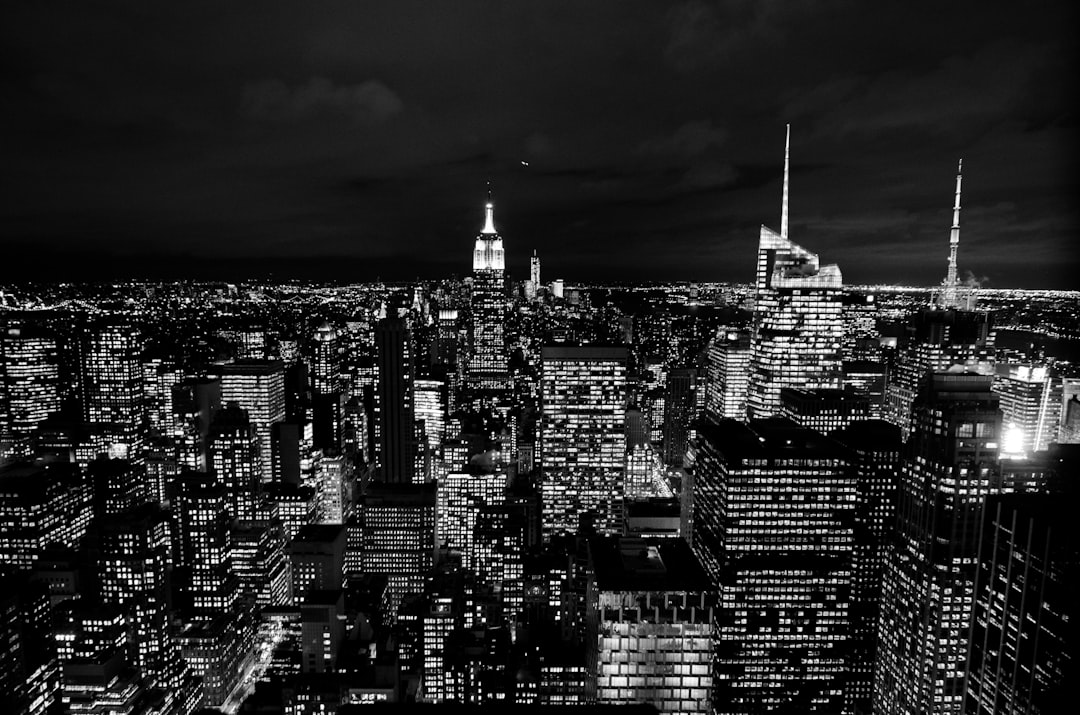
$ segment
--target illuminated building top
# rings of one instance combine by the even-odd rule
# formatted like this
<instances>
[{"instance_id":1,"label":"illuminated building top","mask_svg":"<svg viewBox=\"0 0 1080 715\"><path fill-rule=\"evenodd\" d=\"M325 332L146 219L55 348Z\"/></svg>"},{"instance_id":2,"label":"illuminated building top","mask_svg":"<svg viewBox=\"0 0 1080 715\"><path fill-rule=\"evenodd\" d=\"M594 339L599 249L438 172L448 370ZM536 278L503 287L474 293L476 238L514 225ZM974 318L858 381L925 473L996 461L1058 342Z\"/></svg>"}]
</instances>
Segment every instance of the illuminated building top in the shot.
<instances>
[{"instance_id":1,"label":"illuminated building top","mask_svg":"<svg viewBox=\"0 0 1080 715\"><path fill-rule=\"evenodd\" d=\"M505 270L505 256L502 239L498 234L494 224L494 207L491 197L490 187L488 193L488 200L485 205L485 223L476 239L473 256L473 270L492 270L501 271Z\"/></svg>"},{"instance_id":2,"label":"illuminated building top","mask_svg":"<svg viewBox=\"0 0 1080 715\"><path fill-rule=\"evenodd\" d=\"M958 276L957 261L959 238L959 219L961 206L960 202L962 177L962 158L958 164L953 212L953 220L950 232L948 263L947 273L935 302L940 307L946 309L963 309L970 310L974 308L974 295L972 290L961 286Z\"/></svg>"}]
</instances>

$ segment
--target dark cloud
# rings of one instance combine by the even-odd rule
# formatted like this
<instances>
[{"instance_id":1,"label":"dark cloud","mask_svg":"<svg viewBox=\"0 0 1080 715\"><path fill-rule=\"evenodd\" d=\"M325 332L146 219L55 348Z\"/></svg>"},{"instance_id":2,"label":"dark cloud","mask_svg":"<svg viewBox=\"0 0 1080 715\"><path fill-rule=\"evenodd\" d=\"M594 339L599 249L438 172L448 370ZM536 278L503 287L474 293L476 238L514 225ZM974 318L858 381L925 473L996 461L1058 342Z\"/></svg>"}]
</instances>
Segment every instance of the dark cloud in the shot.
<instances>
[{"instance_id":1,"label":"dark cloud","mask_svg":"<svg viewBox=\"0 0 1080 715\"><path fill-rule=\"evenodd\" d=\"M393 91L377 80L369 80L355 85L336 85L329 79L322 77L313 77L303 84L291 87L279 80L265 80L250 84L243 89L242 107L245 114L253 119L275 121L296 121L324 115L340 115L361 123L384 121L400 113L404 107L402 101Z\"/></svg>"}]
</instances>

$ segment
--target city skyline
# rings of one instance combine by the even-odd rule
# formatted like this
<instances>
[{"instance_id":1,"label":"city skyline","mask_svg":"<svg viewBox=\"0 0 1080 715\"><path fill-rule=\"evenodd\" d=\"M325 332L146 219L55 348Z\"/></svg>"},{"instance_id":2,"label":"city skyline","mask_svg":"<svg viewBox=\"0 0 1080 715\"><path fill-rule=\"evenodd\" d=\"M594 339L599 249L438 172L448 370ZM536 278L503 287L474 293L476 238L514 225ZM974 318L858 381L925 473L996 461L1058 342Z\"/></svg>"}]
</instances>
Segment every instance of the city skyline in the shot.
<instances>
[{"instance_id":1,"label":"city skyline","mask_svg":"<svg viewBox=\"0 0 1080 715\"><path fill-rule=\"evenodd\" d=\"M36 7L5 8L5 45L15 60L8 71L13 110L0 119L9 163L0 226L5 259L0 278L87 278L86 261L96 257L97 277L245 279L254 277L398 280L467 273L461 257L481 224L486 182L491 181L511 277L524 279L534 248L543 257L547 277L749 282L756 232L779 221L783 124L792 123L791 237L842 268L846 284L936 285L944 274L955 162L964 159L965 185L959 272L992 287L1075 288L1072 94L1064 90L1073 66L1072 9L1063 3L1028 16L998 3L937 8L932 18L893 4L867 11L832 2L799 9L757 4L690 2L671 6L543 7L464 5L447 8L325 6L216 14L203 7L141 9L70 7L47 17Z\"/></svg>"}]
</instances>

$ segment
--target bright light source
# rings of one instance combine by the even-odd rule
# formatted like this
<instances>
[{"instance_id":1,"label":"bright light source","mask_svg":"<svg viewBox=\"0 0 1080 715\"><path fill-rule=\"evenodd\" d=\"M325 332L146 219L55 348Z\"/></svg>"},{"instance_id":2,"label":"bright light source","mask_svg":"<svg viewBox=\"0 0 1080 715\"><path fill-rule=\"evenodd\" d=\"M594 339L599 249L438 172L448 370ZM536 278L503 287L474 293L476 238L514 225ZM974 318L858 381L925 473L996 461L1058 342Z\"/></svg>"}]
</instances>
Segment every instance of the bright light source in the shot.
<instances>
[{"instance_id":1,"label":"bright light source","mask_svg":"<svg viewBox=\"0 0 1080 715\"><path fill-rule=\"evenodd\" d=\"M1022 429L1014 423L1009 423L1004 431L1001 449L1001 456L1005 458L1024 458L1024 433Z\"/></svg>"}]
</instances>

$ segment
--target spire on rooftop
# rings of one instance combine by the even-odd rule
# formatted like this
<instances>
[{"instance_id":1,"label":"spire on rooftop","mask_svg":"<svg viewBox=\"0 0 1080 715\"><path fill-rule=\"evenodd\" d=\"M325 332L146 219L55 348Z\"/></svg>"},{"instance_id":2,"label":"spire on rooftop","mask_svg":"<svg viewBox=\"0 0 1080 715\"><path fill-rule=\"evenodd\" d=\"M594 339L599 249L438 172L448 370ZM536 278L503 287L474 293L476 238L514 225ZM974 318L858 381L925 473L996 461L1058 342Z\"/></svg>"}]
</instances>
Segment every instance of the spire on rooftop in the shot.
<instances>
[{"instance_id":1,"label":"spire on rooftop","mask_svg":"<svg viewBox=\"0 0 1080 715\"><path fill-rule=\"evenodd\" d=\"M487 181L488 193L488 199L485 205L485 223L483 229L481 230L481 234L497 234L494 224L493 215L493 207L491 183Z\"/></svg>"},{"instance_id":2,"label":"spire on rooftop","mask_svg":"<svg viewBox=\"0 0 1080 715\"><path fill-rule=\"evenodd\" d=\"M788 239L789 215L789 179L790 147L790 124L786 124L786 131L785 157L783 183L782 210L780 232L781 239Z\"/></svg>"}]
</instances>

